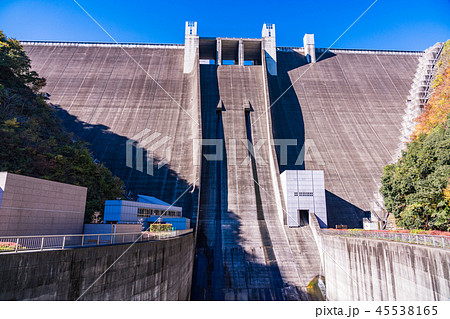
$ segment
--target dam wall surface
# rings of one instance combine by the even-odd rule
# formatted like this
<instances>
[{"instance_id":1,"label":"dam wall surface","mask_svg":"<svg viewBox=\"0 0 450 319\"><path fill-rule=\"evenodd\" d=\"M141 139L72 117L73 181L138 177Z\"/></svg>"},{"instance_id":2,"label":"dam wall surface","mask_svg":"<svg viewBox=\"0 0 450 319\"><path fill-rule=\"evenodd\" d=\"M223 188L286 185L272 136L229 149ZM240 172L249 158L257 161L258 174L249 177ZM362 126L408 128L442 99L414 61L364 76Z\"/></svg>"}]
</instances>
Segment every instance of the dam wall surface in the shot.
<instances>
[{"instance_id":1,"label":"dam wall surface","mask_svg":"<svg viewBox=\"0 0 450 319\"><path fill-rule=\"evenodd\" d=\"M408 52L340 50L324 53L317 53L318 61L314 64L307 63L303 50L283 48L277 51L278 76L269 78L274 139L297 139L297 146L288 146L287 163L281 163L279 149L278 154L280 171L291 169L324 170L329 228L342 223L350 228L362 227L362 218L367 216L367 210L377 211L382 203L378 195L383 167L390 162L397 148L405 105L421 53Z\"/></svg>"},{"instance_id":2,"label":"dam wall surface","mask_svg":"<svg viewBox=\"0 0 450 319\"><path fill-rule=\"evenodd\" d=\"M140 243L119 245L37 252L17 253L6 253L0 254L0 300L66 300L71 301L78 300L148 300L189 300L191 289L194 249L194 237L192 233L172 239ZM111 264L115 264L96 282L97 278L108 269Z\"/></svg>"},{"instance_id":3,"label":"dam wall surface","mask_svg":"<svg viewBox=\"0 0 450 319\"><path fill-rule=\"evenodd\" d=\"M193 189L184 194L178 203L193 221L198 207L200 168L192 159L201 157L193 145L195 140L211 134L203 132L200 86L209 85L200 81L199 68L195 66L191 73L183 74L184 47L179 45L134 45L22 42L31 59L33 69L46 78L48 84L45 89L50 95L50 102L58 109L66 127L76 137L90 142L94 155L126 183L127 188L135 193L151 195L171 203L192 185ZM344 223L350 228L362 226L362 218L368 216L368 211L379 211L382 204L378 191L383 167L391 161L397 149L406 102L421 52L350 50L334 50L325 53L318 49L318 63L308 64L302 48L278 48L277 54L278 76L267 75L268 83L262 81L246 90L263 90L259 85L269 87L270 129L274 139L294 140L296 145L287 145L287 161L281 160L281 146L276 146L278 168L280 173L288 169L324 170L329 227ZM252 125L266 122L265 114L250 113ZM127 158L127 143L129 139L137 141ZM235 82L230 92L239 96ZM220 101L216 99L211 107L215 109ZM240 109L249 100L238 102Z\"/></svg>"},{"instance_id":4,"label":"dam wall surface","mask_svg":"<svg viewBox=\"0 0 450 319\"><path fill-rule=\"evenodd\" d=\"M175 206L183 206L184 216L195 220L198 203L198 193L200 166L194 166L194 140L201 136L200 118L198 101L199 91L196 70L188 74L183 74L183 46L169 45L128 45L73 43L52 43L24 42L23 45L32 62L32 68L48 80L44 90L50 94L49 102L54 106L68 131L74 133L74 138L88 142L95 157L125 182L127 189L136 194L150 195L172 204L181 196Z\"/></svg>"},{"instance_id":5,"label":"dam wall surface","mask_svg":"<svg viewBox=\"0 0 450 319\"><path fill-rule=\"evenodd\" d=\"M388 163L397 148L405 102L420 54L416 52L351 51L339 50L317 55L317 63L308 65L302 49L277 49L277 76L268 73L263 53L254 65L223 65L199 64L200 51L205 48L204 42L213 43L207 59L214 59L217 47L228 45L224 54L237 43L245 43L245 39L230 39L200 38L200 45L191 72L183 75L184 59L183 46L157 45L128 45L71 43L23 43L35 70L48 81L49 101L58 111L67 130L74 133L74 138L88 141L94 155L126 183L127 189L137 193L154 196L170 203L181 197L177 203L196 228L196 251L192 289L192 300L309 300L306 287L310 281L321 274L319 250L314 242L315 233L308 227L288 228L279 174L287 169L324 170L329 227L342 224L352 227L362 226L361 221L376 204L382 167ZM253 38L252 56L264 48ZM200 138L209 142L200 147L194 142Z\"/></svg>"}]
</instances>

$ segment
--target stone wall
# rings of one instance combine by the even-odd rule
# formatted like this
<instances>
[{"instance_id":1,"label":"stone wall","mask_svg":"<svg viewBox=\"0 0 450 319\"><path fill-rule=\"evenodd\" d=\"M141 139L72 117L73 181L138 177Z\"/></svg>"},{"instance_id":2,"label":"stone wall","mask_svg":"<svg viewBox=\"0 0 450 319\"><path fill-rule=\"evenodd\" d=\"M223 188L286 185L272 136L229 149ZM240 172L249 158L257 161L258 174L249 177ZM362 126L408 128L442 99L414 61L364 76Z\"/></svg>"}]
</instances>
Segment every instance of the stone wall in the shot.
<instances>
[{"instance_id":1,"label":"stone wall","mask_svg":"<svg viewBox=\"0 0 450 319\"><path fill-rule=\"evenodd\" d=\"M167 240L138 243L130 247L130 244L109 246L37 252L0 254L0 300L77 300L86 290L109 266L115 262L114 266L87 291L80 300L189 300L190 296L193 264L194 246L193 233ZM127 252L120 258L119 257L129 248Z\"/></svg>"}]
</instances>

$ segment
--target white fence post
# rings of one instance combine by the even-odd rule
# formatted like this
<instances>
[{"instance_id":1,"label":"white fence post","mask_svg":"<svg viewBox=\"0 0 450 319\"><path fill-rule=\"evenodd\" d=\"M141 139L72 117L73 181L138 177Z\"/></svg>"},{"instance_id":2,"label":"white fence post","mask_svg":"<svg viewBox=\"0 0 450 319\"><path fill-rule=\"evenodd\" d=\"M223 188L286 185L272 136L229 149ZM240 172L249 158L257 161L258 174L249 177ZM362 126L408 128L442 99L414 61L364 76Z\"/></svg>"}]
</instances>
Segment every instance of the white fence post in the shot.
<instances>
[{"instance_id":1,"label":"white fence post","mask_svg":"<svg viewBox=\"0 0 450 319\"><path fill-rule=\"evenodd\" d=\"M41 245L40 250L42 251L43 250L44 242L44 237L42 237L41 241Z\"/></svg>"},{"instance_id":2,"label":"white fence post","mask_svg":"<svg viewBox=\"0 0 450 319\"><path fill-rule=\"evenodd\" d=\"M17 254L19 243L19 236L16 241L15 253L16 252Z\"/></svg>"},{"instance_id":3,"label":"white fence post","mask_svg":"<svg viewBox=\"0 0 450 319\"><path fill-rule=\"evenodd\" d=\"M64 249L65 248L66 236L64 236L63 239L62 249Z\"/></svg>"}]
</instances>

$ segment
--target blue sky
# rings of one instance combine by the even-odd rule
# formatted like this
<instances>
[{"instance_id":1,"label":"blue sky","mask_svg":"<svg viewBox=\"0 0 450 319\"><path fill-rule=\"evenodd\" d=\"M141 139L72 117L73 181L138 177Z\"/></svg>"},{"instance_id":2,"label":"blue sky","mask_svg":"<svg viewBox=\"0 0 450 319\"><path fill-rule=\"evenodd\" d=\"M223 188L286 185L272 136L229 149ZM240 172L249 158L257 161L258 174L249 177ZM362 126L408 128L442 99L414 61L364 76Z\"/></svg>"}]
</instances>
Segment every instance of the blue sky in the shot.
<instances>
[{"instance_id":1,"label":"blue sky","mask_svg":"<svg viewBox=\"0 0 450 319\"><path fill-rule=\"evenodd\" d=\"M261 29L264 22L276 24L277 46L302 46L303 33L315 33L316 47L329 47L374 0L347 1L343 0L301 1L260 1L169 1L133 1L77 0L118 42L169 43L184 43L184 21L189 20L198 21L200 36L257 37L261 37ZM450 0L380 0L332 47L339 48L392 49L403 50L423 50L439 41L444 41L450 38ZM73 0L49 0L45 1L29 0L0 0L0 28L9 36L22 40L92 41L113 42L77 5Z\"/></svg>"}]
</instances>

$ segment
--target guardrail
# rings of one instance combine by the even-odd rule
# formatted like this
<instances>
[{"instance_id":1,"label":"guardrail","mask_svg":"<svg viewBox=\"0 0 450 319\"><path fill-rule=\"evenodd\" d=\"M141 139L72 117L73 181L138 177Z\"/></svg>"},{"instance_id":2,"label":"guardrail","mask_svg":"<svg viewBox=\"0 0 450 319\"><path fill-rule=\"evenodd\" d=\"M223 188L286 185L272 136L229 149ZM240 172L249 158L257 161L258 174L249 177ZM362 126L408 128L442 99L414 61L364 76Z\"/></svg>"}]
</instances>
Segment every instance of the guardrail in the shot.
<instances>
[{"instance_id":1,"label":"guardrail","mask_svg":"<svg viewBox=\"0 0 450 319\"><path fill-rule=\"evenodd\" d=\"M66 249L107 245L121 244L137 242L143 242L155 240L162 240L179 236L192 232L192 228L185 230L181 230L162 232L150 232L128 233L92 234L60 235L26 236L16 236L0 237L0 253L14 253L28 251L36 251Z\"/></svg>"},{"instance_id":2,"label":"guardrail","mask_svg":"<svg viewBox=\"0 0 450 319\"><path fill-rule=\"evenodd\" d=\"M431 246L441 248L450 249L450 237L448 236L425 235L421 234L401 233L390 232L366 231L339 230L331 229L321 229L322 232L327 235L335 235L349 237L364 238L384 240L407 243L414 244Z\"/></svg>"},{"instance_id":3,"label":"guardrail","mask_svg":"<svg viewBox=\"0 0 450 319\"><path fill-rule=\"evenodd\" d=\"M332 52L340 53L359 54L379 54L400 55L422 55L425 51L416 51L386 50L364 49L358 49L326 48L315 48L317 53L322 53L327 51ZM277 51L291 52L294 51L304 51L304 47L277 47Z\"/></svg>"},{"instance_id":4,"label":"guardrail","mask_svg":"<svg viewBox=\"0 0 450 319\"><path fill-rule=\"evenodd\" d=\"M47 41L34 40L30 41L24 40L19 42L23 45L30 45L53 46L87 46L92 47L90 46L99 47L97 46L104 47L135 47L156 48L179 49L184 49L184 44L165 43L124 43L102 42L88 42L84 41L76 42Z\"/></svg>"}]
</instances>

